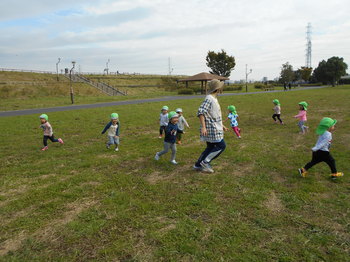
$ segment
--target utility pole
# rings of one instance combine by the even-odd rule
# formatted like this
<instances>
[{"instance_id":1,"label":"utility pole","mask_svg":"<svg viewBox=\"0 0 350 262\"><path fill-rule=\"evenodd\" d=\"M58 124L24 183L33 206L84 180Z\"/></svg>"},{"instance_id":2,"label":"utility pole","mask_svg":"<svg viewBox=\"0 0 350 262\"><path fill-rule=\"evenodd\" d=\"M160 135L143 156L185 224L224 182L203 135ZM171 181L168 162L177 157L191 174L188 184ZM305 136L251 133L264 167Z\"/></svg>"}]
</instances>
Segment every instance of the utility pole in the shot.
<instances>
[{"instance_id":1,"label":"utility pole","mask_svg":"<svg viewBox=\"0 0 350 262\"><path fill-rule=\"evenodd\" d=\"M74 95L72 83L72 71L74 70L76 62L74 61L72 61L72 65L73 65L71 69L70 70L70 91L71 101L73 105L74 103Z\"/></svg>"},{"instance_id":2,"label":"utility pole","mask_svg":"<svg viewBox=\"0 0 350 262\"><path fill-rule=\"evenodd\" d=\"M108 75L109 68L108 68L110 60L109 58L106 63L106 74Z\"/></svg>"},{"instance_id":3,"label":"utility pole","mask_svg":"<svg viewBox=\"0 0 350 262\"><path fill-rule=\"evenodd\" d=\"M58 82L59 80L59 78L58 67L59 62L60 64L61 58L58 58L58 62L56 64L57 80Z\"/></svg>"},{"instance_id":4,"label":"utility pole","mask_svg":"<svg viewBox=\"0 0 350 262\"><path fill-rule=\"evenodd\" d=\"M248 80L248 76L251 72L252 74L252 70L251 68L248 73L248 67L248 66L246 63L246 68L245 72L246 76L246 82L245 80L246 84L246 92L248 92L247 84Z\"/></svg>"},{"instance_id":5,"label":"utility pole","mask_svg":"<svg viewBox=\"0 0 350 262\"><path fill-rule=\"evenodd\" d=\"M312 26L311 28L311 23L308 23L307 27L306 38L307 41L306 46L306 55L305 66L306 68L310 68L312 67L311 62L312 50L311 35L312 31L311 33Z\"/></svg>"},{"instance_id":6,"label":"utility pole","mask_svg":"<svg viewBox=\"0 0 350 262\"><path fill-rule=\"evenodd\" d=\"M168 75L170 76L173 71L173 69L171 65L171 59L172 58L168 57Z\"/></svg>"}]
</instances>

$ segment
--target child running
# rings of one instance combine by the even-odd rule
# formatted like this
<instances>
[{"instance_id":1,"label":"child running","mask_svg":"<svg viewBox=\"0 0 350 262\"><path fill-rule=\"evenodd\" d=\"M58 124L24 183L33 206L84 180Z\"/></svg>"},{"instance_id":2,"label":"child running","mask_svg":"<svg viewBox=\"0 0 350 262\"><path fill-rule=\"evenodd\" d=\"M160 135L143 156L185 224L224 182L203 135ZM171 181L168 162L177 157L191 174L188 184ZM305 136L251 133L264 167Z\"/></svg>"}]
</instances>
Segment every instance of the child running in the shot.
<instances>
[{"instance_id":1,"label":"child running","mask_svg":"<svg viewBox=\"0 0 350 262\"><path fill-rule=\"evenodd\" d=\"M275 105L273 109L274 111L274 115L273 113L272 117L275 122L276 125L277 123L277 118L282 126L284 124L280 117L281 113L281 105L278 99L274 99L273 102L274 106Z\"/></svg>"},{"instance_id":2,"label":"child running","mask_svg":"<svg viewBox=\"0 0 350 262\"><path fill-rule=\"evenodd\" d=\"M337 172L335 160L332 156L329 151L331 145L332 139L332 133L335 129L335 125L337 121L327 117L326 117L321 120L316 132L319 136L316 145L312 149L312 160L308 163L302 168L298 169L299 173L302 177L305 177L308 169L321 162L326 162L330 168L332 173L330 178L335 178L343 176L343 172Z\"/></svg>"},{"instance_id":3,"label":"child running","mask_svg":"<svg viewBox=\"0 0 350 262\"><path fill-rule=\"evenodd\" d=\"M305 124L307 120L307 111L308 103L304 101L303 101L298 104L299 106L299 113L293 117L299 119L298 125L300 129L300 133L303 134L305 134L308 130L308 128Z\"/></svg>"},{"instance_id":4,"label":"child running","mask_svg":"<svg viewBox=\"0 0 350 262\"><path fill-rule=\"evenodd\" d=\"M110 117L112 119L111 120L105 127L102 132L102 134L103 134L107 131L108 140L106 146L107 150L108 148L109 150L111 145L115 145L115 151L119 151L119 145L120 141L119 138L120 132L120 128L119 115L116 113L112 113Z\"/></svg>"},{"instance_id":5,"label":"child running","mask_svg":"<svg viewBox=\"0 0 350 262\"><path fill-rule=\"evenodd\" d=\"M178 164L175 159L176 157L176 135L178 130L178 126L177 124L179 119L179 115L175 112L173 111L169 113L169 122L165 130L164 148L162 152L157 152L155 156L155 160L159 160L160 156L167 153L171 148L172 153L170 162L175 165Z\"/></svg>"},{"instance_id":6,"label":"child running","mask_svg":"<svg viewBox=\"0 0 350 262\"><path fill-rule=\"evenodd\" d=\"M159 137L157 138L161 139L163 135L163 131L165 131L165 129L167 126L169 121L168 116L168 110L169 110L168 106L163 106L161 110L160 116L159 120L160 122Z\"/></svg>"},{"instance_id":7,"label":"child running","mask_svg":"<svg viewBox=\"0 0 350 262\"><path fill-rule=\"evenodd\" d=\"M234 132L237 136L240 140L241 138L240 131L241 131L239 127L238 126L239 115L237 114L236 107L232 105L231 105L226 109L228 109L228 113L227 120L230 120L230 124Z\"/></svg>"},{"instance_id":8,"label":"child running","mask_svg":"<svg viewBox=\"0 0 350 262\"><path fill-rule=\"evenodd\" d=\"M52 127L48 121L48 116L47 114L43 114L39 116L41 123L40 128L42 128L44 133L43 139L43 143L44 147L40 150L44 151L48 150L48 146L47 141L49 139L53 142L59 142L60 144L64 144L63 140L60 138L56 139L54 136Z\"/></svg>"},{"instance_id":9,"label":"child running","mask_svg":"<svg viewBox=\"0 0 350 262\"><path fill-rule=\"evenodd\" d=\"M176 143L178 144L182 144L181 137L182 139L182 134L184 134L185 125L187 128L191 128L190 127L187 122L183 115L183 110L181 108L177 108L176 111L176 112L179 116L178 125L178 129L176 137Z\"/></svg>"}]
</instances>

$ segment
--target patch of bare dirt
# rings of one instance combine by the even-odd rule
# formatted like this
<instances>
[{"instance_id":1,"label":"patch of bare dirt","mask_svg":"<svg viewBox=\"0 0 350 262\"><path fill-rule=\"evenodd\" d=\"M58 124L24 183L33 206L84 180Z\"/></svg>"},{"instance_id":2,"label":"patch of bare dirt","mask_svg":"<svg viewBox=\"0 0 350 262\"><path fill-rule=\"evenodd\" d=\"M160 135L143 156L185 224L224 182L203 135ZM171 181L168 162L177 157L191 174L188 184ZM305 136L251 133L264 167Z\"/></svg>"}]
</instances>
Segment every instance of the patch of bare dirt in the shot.
<instances>
[{"instance_id":1,"label":"patch of bare dirt","mask_svg":"<svg viewBox=\"0 0 350 262\"><path fill-rule=\"evenodd\" d=\"M32 237L40 239L49 239L53 236L54 232L58 230L60 226L61 227L67 224L75 219L80 213L97 204L97 201L92 199L83 199L83 200L70 203L66 206L69 210L64 213L60 218L53 220L49 221L46 225L39 229L35 233L29 234L23 231L16 236L12 238L7 240L0 245L0 256L4 256L11 251L15 251L21 247L23 241L28 238Z\"/></svg>"},{"instance_id":2,"label":"patch of bare dirt","mask_svg":"<svg viewBox=\"0 0 350 262\"><path fill-rule=\"evenodd\" d=\"M274 213L278 213L282 212L285 208L283 204L279 198L276 195L274 191L272 191L269 197L265 202L264 204L267 209Z\"/></svg>"}]
</instances>

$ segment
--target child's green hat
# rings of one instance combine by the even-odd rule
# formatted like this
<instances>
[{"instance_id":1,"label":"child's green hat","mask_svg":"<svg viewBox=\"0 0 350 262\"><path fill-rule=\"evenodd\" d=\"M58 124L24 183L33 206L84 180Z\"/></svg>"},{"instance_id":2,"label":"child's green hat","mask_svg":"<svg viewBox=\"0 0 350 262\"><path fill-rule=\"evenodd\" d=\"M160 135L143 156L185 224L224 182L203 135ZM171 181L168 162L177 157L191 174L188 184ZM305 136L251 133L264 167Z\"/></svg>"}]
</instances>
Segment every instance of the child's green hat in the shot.
<instances>
[{"instance_id":1,"label":"child's green hat","mask_svg":"<svg viewBox=\"0 0 350 262\"><path fill-rule=\"evenodd\" d=\"M305 111L307 111L308 103L304 101L300 102L299 101L299 105L302 105Z\"/></svg>"},{"instance_id":2,"label":"child's green hat","mask_svg":"<svg viewBox=\"0 0 350 262\"><path fill-rule=\"evenodd\" d=\"M322 119L319 124L316 131L317 134L320 135L324 134L326 130L327 130L331 127L335 125L337 122L337 120L327 117L326 117Z\"/></svg>"},{"instance_id":3,"label":"child's green hat","mask_svg":"<svg viewBox=\"0 0 350 262\"><path fill-rule=\"evenodd\" d=\"M169 110L168 106L163 106L161 110Z\"/></svg>"},{"instance_id":4,"label":"child's green hat","mask_svg":"<svg viewBox=\"0 0 350 262\"><path fill-rule=\"evenodd\" d=\"M278 99L274 99L272 102L276 105L280 105L280 103Z\"/></svg>"},{"instance_id":5,"label":"child's green hat","mask_svg":"<svg viewBox=\"0 0 350 262\"><path fill-rule=\"evenodd\" d=\"M46 114L41 114L39 118L42 119L46 119L44 120L48 121L48 115Z\"/></svg>"},{"instance_id":6,"label":"child's green hat","mask_svg":"<svg viewBox=\"0 0 350 262\"><path fill-rule=\"evenodd\" d=\"M236 114L237 113L236 108L235 106L231 105L229 105L227 109L232 113Z\"/></svg>"},{"instance_id":7,"label":"child's green hat","mask_svg":"<svg viewBox=\"0 0 350 262\"><path fill-rule=\"evenodd\" d=\"M115 120L119 118L119 115L116 113L112 113L110 117L112 119L110 120Z\"/></svg>"},{"instance_id":8,"label":"child's green hat","mask_svg":"<svg viewBox=\"0 0 350 262\"><path fill-rule=\"evenodd\" d=\"M175 117L179 117L179 115L174 111L172 111L168 113L168 116L169 120Z\"/></svg>"}]
</instances>

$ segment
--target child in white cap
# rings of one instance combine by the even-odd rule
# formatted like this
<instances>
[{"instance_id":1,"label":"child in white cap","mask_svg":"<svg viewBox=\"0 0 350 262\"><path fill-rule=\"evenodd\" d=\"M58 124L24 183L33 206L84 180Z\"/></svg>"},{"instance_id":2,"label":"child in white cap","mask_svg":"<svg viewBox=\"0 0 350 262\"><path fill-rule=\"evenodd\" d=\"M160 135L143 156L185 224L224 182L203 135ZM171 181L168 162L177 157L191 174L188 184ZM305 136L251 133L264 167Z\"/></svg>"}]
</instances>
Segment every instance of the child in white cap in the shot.
<instances>
[{"instance_id":1,"label":"child in white cap","mask_svg":"<svg viewBox=\"0 0 350 262\"><path fill-rule=\"evenodd\" d=\"M163 135L163 132L167 126L169 121L168 114L168 110L169 110L168 106L163 106L161 110L159 121L160 123L159 135L159 139L161 139Z\"/></svg>"},{"instance_id":2,"label":"child in white cap","mask_svg":"<svg viewBox=\"0 0 350 262\"><path fill-rule=\"evenodd\" d=\"M60 144L64 144L63 140L60 138L56 139L54 136L52 127L48 121L48 116L47 114L43 114L39 116L40 120L41 123L40 128L42 128L44 132L43 141L44 147L40 150L45 151L49 148L48 147L47 140L49 139L53 142L59 142Z\"/></svg>"},{"instance_id":3,"label":"child in white cap","mask_svg":"<svg viewBox=\"0 0 350 262\"><path fill-rule=\"evenodd\" d=\"M110 117L112 119L111 120L105 127L102 132L103 135L106 131L107 131L108 140L106 145L107 149L109 149L111 145L115 145L115 151L118 151L119 149L119 145L120 141L119 138L120 132L120 128L119 115L116 113L112 113Z\"/></svg>"},{"instance_id":4,"label":"child in white cap","mask_svg":"<svg viewBox=\"0 0 350 262\"><path fill-rule=\"evenodd\" d=\"M330 168L332 173L330 178L335 178L343 176L343 172L337 172L335 160L332 156L329 151L331 145L332 139L332 132L334 131L337 120L332 119L328 117L326 117L321 120L316 132L319 136L316 145L312 149L312 160L308 163L302 168L298 169L299 173L302 177L305 177L308 169L321 162L325 162Z\"/></svg>"},{"instance_id":5,"label":"child in white cap","mask_svg":"<svg viewBox=\"0 0 350 262\"><path fill-rule=\"evenodd\" d=\"M160 156L167 153L171 148L172 153L170 162L175 165L177 164L176 159L175 161L176 155L176 136L178 129L178 124L177 126L179 115L175 112L173 111L169 113L169 122L165 130L164 148L162 152L157 152L155 156L155 160L159 160Z\"/></svg>"},{"instance_id":6,"label":"child in white cap","mask_svg":"<svg viewBox=\"0 0 350 262\"><path fill-rule=\"evenodd\" d=\"M176 112L179 116L178 123L178 129L176 139L176 143L178 144L182 144L181 137L182 139L182 134L184 133L185 125L187 128L191 128L190 127L188 123L184 117L183 114L183 110L181 108L177 108L176 111Z\"/></svg>"}]
</instances>

